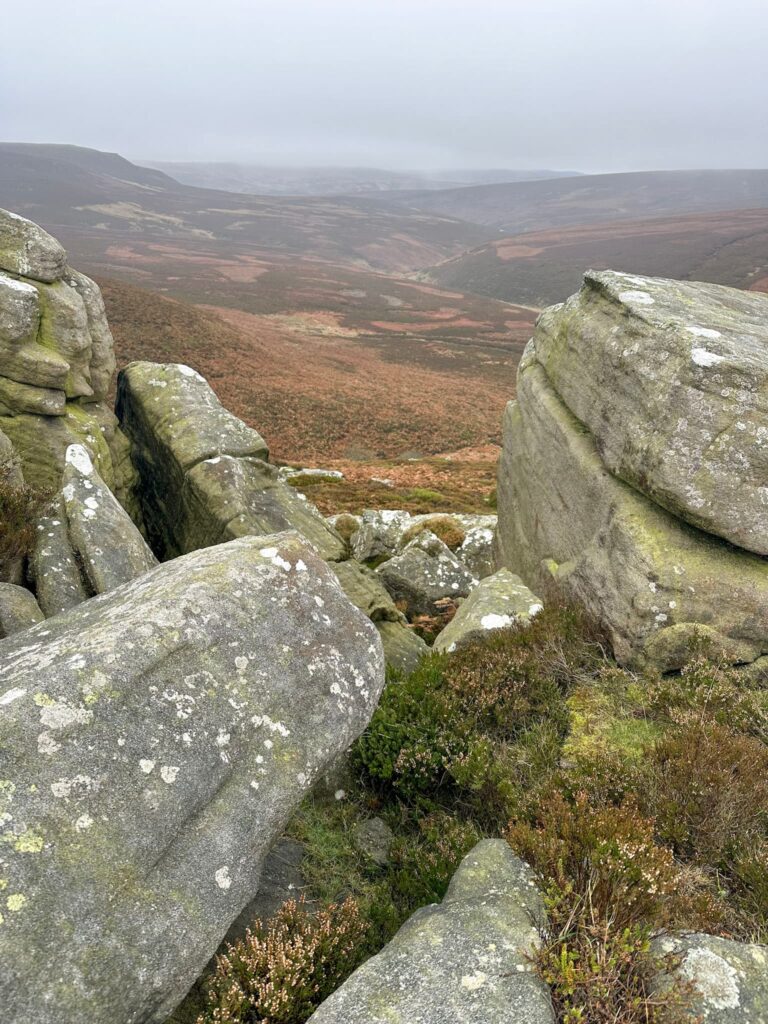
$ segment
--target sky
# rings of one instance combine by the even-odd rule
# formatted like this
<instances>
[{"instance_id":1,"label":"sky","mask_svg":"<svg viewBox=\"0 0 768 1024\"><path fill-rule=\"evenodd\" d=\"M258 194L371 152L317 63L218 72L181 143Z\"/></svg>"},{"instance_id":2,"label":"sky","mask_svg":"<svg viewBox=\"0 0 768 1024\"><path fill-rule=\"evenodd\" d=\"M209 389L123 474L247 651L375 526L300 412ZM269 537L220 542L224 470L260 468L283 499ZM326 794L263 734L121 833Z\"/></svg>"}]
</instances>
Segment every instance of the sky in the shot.
<instances>
[{"instance_id":1,"label":"sky","mask_svg":"<svg viewBox=\"0 0 768 1024\"><path fill-rule=\"evenodd\" d=\"M226 161L273 164L378 166L396 169L551 168L591 172L706 167L768 167L768 0L333 0L38 0L33 4L3 0L0 58L0 141L72 143L117 152L132 159Z\"/></svg>"}]
</instances>

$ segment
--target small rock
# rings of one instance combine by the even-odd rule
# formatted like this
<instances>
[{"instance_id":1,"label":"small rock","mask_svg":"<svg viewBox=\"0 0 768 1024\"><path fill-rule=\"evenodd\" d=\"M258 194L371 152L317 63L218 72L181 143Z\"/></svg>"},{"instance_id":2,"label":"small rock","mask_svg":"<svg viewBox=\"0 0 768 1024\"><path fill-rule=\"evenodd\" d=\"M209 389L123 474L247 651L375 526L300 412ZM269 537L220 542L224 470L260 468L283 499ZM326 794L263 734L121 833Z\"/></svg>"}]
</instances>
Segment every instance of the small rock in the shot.
<instances>
[{"instance_id":1,"label":"small rock","mask_svg":"<svg viewBox=\"0 0 768 1024\"><path fill-rule=\"evenodd\" d=\"M408 544L401 554L395 556L382 564L377 570L394 601L403 603L408 619L421 615L431 616L437 613L436 603L442 599L465 597L478 582L440 539L428 531L424 531Z\"/></svg>"},{"instance_id":2,"label":"small rock","mask_svg":"<svg viewBox=\"0 0 768 1024\"><path fill-rule=\"evenodd\" d=\"M395 834L381 818L375 817L357 823L352 830L352 838L355 845L360 852L380 866L385 866L389 861L390 853Z\"/></svg>"}]
</instances>

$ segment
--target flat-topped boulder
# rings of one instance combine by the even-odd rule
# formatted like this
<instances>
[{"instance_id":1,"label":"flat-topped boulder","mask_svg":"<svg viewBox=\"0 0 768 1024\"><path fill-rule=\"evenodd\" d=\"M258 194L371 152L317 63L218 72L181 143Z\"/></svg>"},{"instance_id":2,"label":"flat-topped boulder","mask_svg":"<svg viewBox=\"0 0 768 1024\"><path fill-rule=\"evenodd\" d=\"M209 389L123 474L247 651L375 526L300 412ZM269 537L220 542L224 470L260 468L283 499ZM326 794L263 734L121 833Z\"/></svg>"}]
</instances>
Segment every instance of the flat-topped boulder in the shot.
<instances>
[{"instance_id":1,"label":"flat-topped boulder","mask_svg":"<svg viewBox=\"0 0 768 1024\"><path fill-rule=\"evenodd\" d=\"M589 272L580 291L565 303L546 310L539 319L535 334L536 356L563 403L591 433L605 468L680 518L739 547L768 556L768 296L717 285L639 277L610 271Z\"/></svg>"},{"instance_id":2,"label":"flat-topped boulder","mask_svg":"<svg viewBox=\"0 0 768 1024\"><path fill-rule=\"evenodd\" d=\"M0 269L25 277L51 284L63 275L66 262L66 252L57 240L35 223L10 211L0 209Z\"/></svg>"},{"instance_id":3,"label":"flat-topped boulder","mask_svg":"<svg viewBox=\"0 0 768 1024\"><path fill-rule=\"evenodd\" d=\"M345 543L313 505L280 479L279 471L267 463L268 451L263 437L221 406L210 386L200 374L185 365L135 362L119 373L117 409L121 424L130 441L132 458L139 475L139 496L143 517L152 546L164 558L244 536L296 529L328 560L340 560L346 555Z\"/></svg>"},{"instance_id":4,"label":"flat-topped boulder","mask_svg":"<svg viewBox=\"0 0 768 1024\"><path fill-rule=\"evenodd\" d=\"M534 344L528 347L518 370L517 401L509 404L505 413L498 481L499 520L496 537L497 564L512 569L537 593L545 593L553 584L586 607L606 628L619 661L632 665L654 664L665 670L677 669L687 660L690 642L696 632L710 637L735 663L751 662L768 650L768 560L688 525L610 473L602 463L593 437L565 406L536 357Z\"/></svg>"},{"instance_id":5,"label":"flat-topped boulder","mask_svg":"<svg viewBox=\"0 0 768 1024\"><path fill-rule=\"evenodd\" d=\"M160 1024L184 996L243 907L255 896L265 855L313 781L348 748L370 720L384 681L383 653L375 627L347 601L331 569L295 533L242 539L175 559L106 594L0 642L0 875L3 881L3 921L0 930L0 1006L4 1020L22 1024L87 1021L91 1024Z\"/></svg>"},{"instance_id":6,"label":"flat-topped boulder","mask_svg":"<svg viewBox=\"0 0 768 1024\"><path fill-rule=\"evenodd\" d=\"M530 957L539 943L537 927L544 921L544 906L530 870L502 840L483 840L465 857L455 873L443 902L417 911L380 953L363 964L310 1018L311 1024L417 1024L555 1024L549 988L535 973Z\"/></svg>"}]
</instances>

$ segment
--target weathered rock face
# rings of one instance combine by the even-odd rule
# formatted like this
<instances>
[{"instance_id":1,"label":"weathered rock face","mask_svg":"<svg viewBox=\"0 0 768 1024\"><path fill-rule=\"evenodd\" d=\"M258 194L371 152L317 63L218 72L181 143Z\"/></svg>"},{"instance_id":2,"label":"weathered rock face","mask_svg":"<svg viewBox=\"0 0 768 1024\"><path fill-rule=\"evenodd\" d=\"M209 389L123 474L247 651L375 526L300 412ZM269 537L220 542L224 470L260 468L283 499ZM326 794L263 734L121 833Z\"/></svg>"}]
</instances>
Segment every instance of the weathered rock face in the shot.
<instances>
[{"instance_id":1,"label":"weathered rock face","mask_svg":"<svg viewBox=\"0 0 768 1024\"><path fill-rule=\"evenodd\" d=\"M0 930L0 1004L4 1018L17 1024L110 1023L161 1022L190 986L243 906L256 894L263 857L314 778L352 743L371 717L383 683L383 655L375 628L347 601L329 567L294 534L245 539L182 557L0 644L0 875L3 879L3 924Z\"/></svg>"},{"instance_id":2,"label":"weathered rock face","mask_svg":"<svg viewBox=\"0 0 768 1024\"><path fill-rule=\"evenodd\" d=\"M715 285L645 278L603 271L586 273L582 290L563 304L543 312L536 330L536 356L563 402L591 432L604 466L683 520L748 550L768 555L768 296Z\"/></svg>"},{"instance_id":3,"label":"weathered rock face","mask_svg":"<svg viewBox=\"0 0 768 1024\"><path fill-rule=\"evenodd\" d=\"M508 627L518 622L527 622L543 608L543 602L525 586L520 578L507 570L503 569L493 575L483 579L461 604L453 619L438 635L433 648L441 652L452 652L462 645L493 630Z\"/></svg>"},{"instance_id":4,"label":"weathered rock face","mask_svg":"<svg viewBox=\"0 0 768 1024\"><path fill-rule=\"evenodd\" d=\"M714 1024L768 1024L768 946L738 942L698 933L664 936L653 940L653 951L660 955L672 954L679 963L674 975L681 981L692 985L695 993L689 1016ZM660 989L667 988L673 979L666 975L656 982Z\"/></svg>"},{"instance_id":5,"label":"weathered rock face","mask_svg":"<svg viewBox=\"0 0 768 1024\"><path fill-rule=\"evenodd\" d=\"M23 630L27 629L43 620L43 614L31 592L23 587L8 583L0 583L0 640Z\"/></svg>"},{"instance_id":6,"label":"weathered rock face","mask_svg":"<svg viewBox=\"0 0 768 1024\"><path fill-rule=\"evenodd\" d=\"M329 561L344 558L344 542L311 504L279 479L278 471L264 461L269 453L261 436L222 407L206 381L195 371L181 364L132 363L119 374L117 408L121 423L131 442L132 458L139 472L141 505L152 547L165 558L240 537L297 528Z\"/></svg>"},{"instance_id":7,"label":"weathered rock face","mask_svg":"<svg viewBox=\"0 0 768 1024\"><path fill-rule=\"evenodd\" d=\"M478 582L439 538L427 531L420 534L404 548L403 552L385 562L376 570L393 599L404 604L407 616L412 618L418 615L433 615L436 610L436 602L445 598L465 597Z\"/></svg>"},{"instance_id":8,"label":"weathered rock face","mask_svg":"<svg viewBox=\"0 0 768 1024\"><path fill-rule=\"evenodd\" d=\"M498 485L499 519L495 544L497 564L518 573L536 592L545 593L552 582L585 605L607 627L618 659L633 666L651 662L666 670L682 666L694 630L710 636L734 662L750 662L766 652L768 620L768 560L732 546L720 538L690 526L612 474L602 462L592 434L566 407L538 359L538 331L522 359L518 373L518 400L507 407Z\"/></svg>"},{"instance_id":9,"label":"weathered rock face","mask_svg":"<svg viewBox=\"0 0 768 1024\"><path fill-rule=\"evenodd\" d=\"M30 562L30 572L41 608L49 616L70 608L91 596L109 591L153 568L157 561L133 522L97 473L85 448L79 445L72 445L66 451L62 490L54 502L53 511L42 519L38 527L38 540Z\"/></svg>"},{"instance_id":10,"label":"weathered rock face","mask_svg":"<svg viewBox=\"0 0 768 1024\"><path fill-rule=\"evenodd\" d=\"M396 623L405 621L405 617L397 608L378 574L351 559L335 564L333 568L341 586L350 601L373 622L391 621Z\"/></svg>"},{"instance_id":11,"label":"weathered rock face","mask_svg":"<svg viewBox=\"0 0 768 1024\"><path fill-rule=\"evenodd\" d=\"M132 481L113 415L104 403L114 369L113 346L99 289L90 279L66 266L65 254L59 243L35 224L0 209L0 426L19 454L27 483L50 491L58 489L66 449L72 442L86 445L101 474L121 500Z\"/></svg>"},{"instance_id":12,"label":"weathered rock face","mask_svg":"<svg viewBox=\"0 0 768 1024\"><path fill-rule=\"evenodd\" d=\"M539 941L535 923L544 917L543 905L527 866L513 855L503 840L483 840L464 858L442 903L418 910L383 950L357 970L310 1018L312 1024L450 1024L554 1024L549 987L534 974L528 956Z\"/></svg>"}]
</instances>

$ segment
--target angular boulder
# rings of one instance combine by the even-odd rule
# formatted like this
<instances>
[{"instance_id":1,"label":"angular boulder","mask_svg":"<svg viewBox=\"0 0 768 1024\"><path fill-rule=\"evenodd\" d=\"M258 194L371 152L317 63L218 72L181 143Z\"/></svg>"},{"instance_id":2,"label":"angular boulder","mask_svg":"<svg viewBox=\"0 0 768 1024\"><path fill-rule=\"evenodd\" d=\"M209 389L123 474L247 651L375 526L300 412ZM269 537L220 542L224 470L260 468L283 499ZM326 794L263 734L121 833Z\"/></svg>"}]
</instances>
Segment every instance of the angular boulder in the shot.
<instances>
[{"instance_id":1,"label":"angular boulder","mask_svg":"<svg viewBox=\"0 0 768 1024\"><path fill-rule=\"evenodd\" d=\"M443 542L432 533L424 531L406 546L403 552L380 565L376 571L395 602L404 605L407 616L411 619L418 615L435 615L437 602L445 598L465 597L478 582Z\"/></svg>"},{"instance_id":2,"label":"angular boulder","mask_svg":"<svg viewBox=\"0 0 768 1024\"><path fill-rule=\"evenodd\" d=\"M85 447L73 444L67 449L62 489L50 514L44 517L38 527L38 538L30 563L30 572L41 608L50 616L72 607L91 596L104 593L131 580L156 566L156 559L131 519L96 471Z\"/></svg>"},{"instance_id":3,"label":"angular boulder","mask_svg":"<svg viewBox=\"0 0 768 1024\"><path fill-rule=\"evenodd\" d=\"M360 519L359 529L350 536L351 551L354 558L361 562L368 562L383 558L388 558L396 551L401 534L413 523L413 516L405 510L364 510Z\"/></svg>"},{"instance_id":4,"label":"angular boulder","mask_svg":"<svg viewBox=\"0 0 768 1024\"><path fill-rule=\"evenodd\" d=\"M277 469L267 463L268 449L260 435L222 407L206 380L186 365L136 362L119 373L117 408L122 427L130 440L132 457L140 478L139 490L143 516L153 548L166 558L242 536L296 529L329 560L343 559L346 545L315 508L281 480Z\"/></svg>"},{"instance_id":5,"label":"angular boulder","mask_svg":"<svg viewBox=\"0 0 768 1024\"><path fill-rule=\"evenodd\" d=\"M695 632L708 636L736 663L749 663L768 650L768 561L686 524L613 475L604 467L591 434L564 405L537 359L536 339L528 345L518 371L517 401L509 404L504 417L503 446L498 478L498 523L495 546L497 564L518 573L534 591L545 592L551 583L582 604L605 626L619 661L634 666L652 663L667 671L678 668L687 660L690 640Z\"/></svg>"},{"instance_id":6,"label":"angular boulder","mask_svg":"<svg viewBox=\"0 0 768 1024\"><path fill-rule=\"evenodd\" d=\"M384 678L383 654L376 630L347 600L327 565L295 533L236 541L181 557L0 644L0 875L3 879L3 923L0 929L0 1007L4 1019L18 1024L162 1022L187 991L236 917L257 892L263 859L313 780L352 743L366 725L378 701Z\"/></svg>"},{"instance_id":7,"label":"angular boulder","mask_svg":"<svg viewBox=\"0 0 768 1024\"><path fill-rule=\"evenodd\" d=\"M656 982L657 990L667 990L675 979L692 988L692 999L689 1011L691 1019L700 1020L710 1024L768 1024L768 946L740 942L699 933L686 933L679 935L666 935L655 939L652 944L653 953L663 956L670 955L676 965L670 974L665 973Z\"/></svg>"},{"instance_id":8,"label":"angular boulder","mask_svg":"<svg viewBox=\"0 0 768 1024\"><path fill-rule=\"evenodd\" d=\"M497 520L496 516L482 517L491 521L484 524L468 526L463 543L454 551L457 557L476 578L482 579L493 574L495 570L493 544Z\"/></svg>"},{"instance_id":9,"label":"angular boulder","mask_svg":"<svg viewBox=\"0 0 768 1024\"><path fill-rule=\"evenodd\" d=\"M0 640L16 633L29 628L43 620L44 616L33 594L24 587L8 583L0 583Z\"/></svg>"},{"instance_id":10,"label":"angular boulder","mask_svg":"<svg viewBox=\"0 0 768 1024\"><path fill-rule=\"evenodd\" d=\"M520 622L527 622L543 608L543 603L518 577L505 568L481 581L461 604L452 620L438 635L433 648L440 652L451 652L466 643L496 629L505 628Z\"/></svg>"},{"instance_id":11,"label":"angular boulder","mask_svg":"<svg viewBox=\"0 0 768 1024\"><path fill-rule=\"evenodd\" d=\"M0 268L13 274L47 283L51 283L59 279L63 273L66 262L66 253L58 241L36 224L18 215L6 210L0 210Z\"/></svg>"},{"instance_id":12,"label":"angular boulder","mask_svg":"<svg viewBox=\"0 0 768 1024\"><path fill-rule=\"evenodd\" d=\"M416 1024L555 1024L549 988L535 973L529 958L539 943L537 927L544 919L544 906L529 869L502 840L483 840L462 860L442 903L418 910L380 953L363 964L310 1018L311 1024Z\"/></svg>"},{"instance_id":13,"label":"angular boulder","mask_svg":"<svg viewBox=\"0 0 768 1024\"><path fill-rule=\"evenodd\" d=\"M768 556L768 295L716 285L639 277L609 271L589 272L579 293L541 314L536 331L536 355L555 390L576 418L590 430L605 467L681 519L748 550Z\"/></svg>"}]
</instances>

